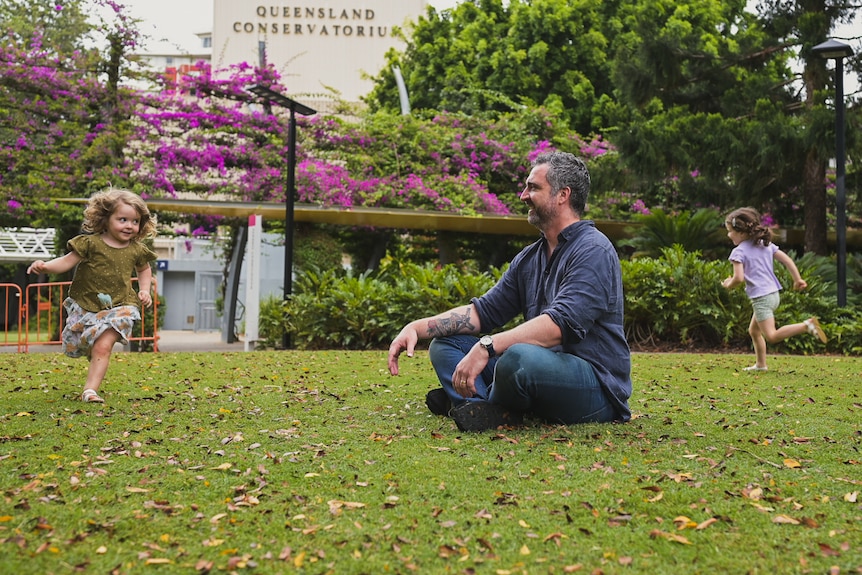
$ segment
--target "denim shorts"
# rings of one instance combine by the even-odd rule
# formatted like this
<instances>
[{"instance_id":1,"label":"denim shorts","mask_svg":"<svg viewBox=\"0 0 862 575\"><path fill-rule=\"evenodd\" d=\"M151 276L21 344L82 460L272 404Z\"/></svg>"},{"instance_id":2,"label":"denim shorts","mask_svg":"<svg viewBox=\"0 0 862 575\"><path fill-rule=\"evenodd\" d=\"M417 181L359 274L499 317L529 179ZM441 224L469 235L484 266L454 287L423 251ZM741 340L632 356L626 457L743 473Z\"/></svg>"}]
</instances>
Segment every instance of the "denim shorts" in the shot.
<instances>
[{"instance_id":1,"label":"denim shorts","mask_svg":"<svg viewBox=\"0 0 862 575\"><path fill-rule=\"evenodd\" d=\"M774 310L780 305L780 296L778 291L751 299L751 303L753 308L755 320L761 322L774 317Z\"/></svg>"}]
</instances>

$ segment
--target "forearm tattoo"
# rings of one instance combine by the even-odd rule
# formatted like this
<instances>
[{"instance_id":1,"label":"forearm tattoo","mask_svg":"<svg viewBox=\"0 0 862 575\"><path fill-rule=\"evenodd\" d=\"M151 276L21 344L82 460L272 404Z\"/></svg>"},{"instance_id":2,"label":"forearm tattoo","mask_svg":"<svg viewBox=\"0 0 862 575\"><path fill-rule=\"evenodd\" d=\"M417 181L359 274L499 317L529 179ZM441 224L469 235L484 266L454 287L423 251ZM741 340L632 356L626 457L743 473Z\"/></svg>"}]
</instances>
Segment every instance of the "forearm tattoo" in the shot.
<instances>
[{"instance_id":1,"label":"forearm tattoo","mask_svg":"<svg viewBox=\"0 0 862 575\"><path fill-rule=\"evenodd\" d=\"M470 319L470 311L469 308L465 314L461 314L454 312L447 318L443 318L438 320L429 320L427 328L430 337L437 337L458 334L464 330L468 333L474 332L475 328Z\"/></svg>"}]
</instances>

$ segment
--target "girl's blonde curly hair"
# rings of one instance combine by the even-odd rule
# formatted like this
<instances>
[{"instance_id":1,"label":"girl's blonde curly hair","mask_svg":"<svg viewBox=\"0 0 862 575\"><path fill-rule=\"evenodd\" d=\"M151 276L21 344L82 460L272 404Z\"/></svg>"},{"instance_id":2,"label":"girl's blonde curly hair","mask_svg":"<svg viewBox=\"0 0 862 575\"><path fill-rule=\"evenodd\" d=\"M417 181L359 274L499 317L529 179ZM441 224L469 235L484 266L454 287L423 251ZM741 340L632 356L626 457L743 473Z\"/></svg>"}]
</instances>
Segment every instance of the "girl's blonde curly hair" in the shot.
<instances>
[{"instance_id":1,"label":"girl's blonde curly hair","mask_svg":"<svg viewBox=\"0 0 862 575\"><path fill-rule=\"evenodd\" d=\"M139 216L139 232L134 242L156 237L156 217L152 215L143 199L138 195L128 190L115 188L109 188L94 194L89 200L84 212L83 229L90 233L101 233L106 231L109 218L115 211L119 204L125 204L133 208Z\"/></svg>"}]
</instances>

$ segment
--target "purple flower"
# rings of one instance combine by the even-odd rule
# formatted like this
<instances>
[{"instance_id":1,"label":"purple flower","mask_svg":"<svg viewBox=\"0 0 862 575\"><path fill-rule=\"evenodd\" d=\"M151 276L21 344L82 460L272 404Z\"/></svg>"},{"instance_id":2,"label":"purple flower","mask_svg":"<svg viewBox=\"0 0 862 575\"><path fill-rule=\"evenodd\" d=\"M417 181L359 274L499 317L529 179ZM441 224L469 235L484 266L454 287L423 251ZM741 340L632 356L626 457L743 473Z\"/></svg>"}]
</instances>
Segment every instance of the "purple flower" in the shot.
<instances>
[{"instance_id":1,"label":"purple flower","mask_svg":"<svg viewBox=\"0 0 862 575\"><path fill-rule=\"evenodd\" d=\"M642 199L637 199L632 205L630 209L634 213L638 213L644 215L648 215L651 213L645 204Z\"/></svg>"}]
</instances>

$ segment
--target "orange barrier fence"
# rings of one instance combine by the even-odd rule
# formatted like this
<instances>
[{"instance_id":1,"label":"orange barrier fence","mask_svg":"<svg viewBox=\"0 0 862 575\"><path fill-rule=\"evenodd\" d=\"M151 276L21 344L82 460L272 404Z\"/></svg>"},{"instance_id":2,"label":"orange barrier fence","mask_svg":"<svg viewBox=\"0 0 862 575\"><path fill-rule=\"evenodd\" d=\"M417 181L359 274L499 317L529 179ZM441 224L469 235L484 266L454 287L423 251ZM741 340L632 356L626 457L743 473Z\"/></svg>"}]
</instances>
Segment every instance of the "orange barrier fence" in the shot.
<instances>
[{"instance_id":1,"label":"orange barrier fence","mask_svg":"<svg viewBox=\"0 0 862 575\"><path fill-rule=\"evenodd\" d=\"M65 310L62 304L68 295L70 281L29 284L24 291L18 284L0 283L0 303L3 307L0 311L0 327L3 331L0 335L0 347L16 346L19 353L28 353L30 345L60 345L62 328L65 320ZM154 296L152 320L153 324L153 335L146 336L147 318L142 312L141 329L142 337L129 337L130 342L152 342L154 351L158 353L158 298ZM132 282L138 282L135 277ZM155 292L155 280L153 286Z\"/></svg>"},{"instance_id":2,"label":"orange barrier fence","mask_svg":"<svg viewBox=\"0 0 862 575\"><path fill-rule=\"evenodd\" d=\"M22 298L22 291L19 285L13 284L0 284L0 313L2 313L2 321L0 321L0 325L3 329L0 339L0 346L17 346L17 351L22 352L22 339L20 331L23 317L23 309L21 304ZM10 338L14 335L14 340Z\"/></svg>"}]
</instances>

